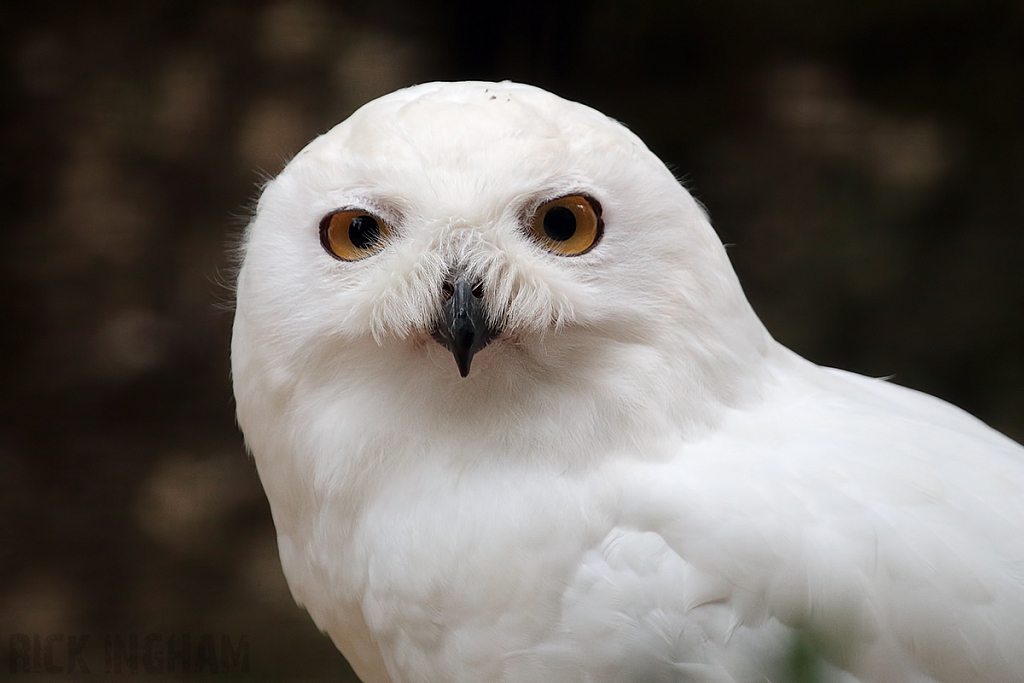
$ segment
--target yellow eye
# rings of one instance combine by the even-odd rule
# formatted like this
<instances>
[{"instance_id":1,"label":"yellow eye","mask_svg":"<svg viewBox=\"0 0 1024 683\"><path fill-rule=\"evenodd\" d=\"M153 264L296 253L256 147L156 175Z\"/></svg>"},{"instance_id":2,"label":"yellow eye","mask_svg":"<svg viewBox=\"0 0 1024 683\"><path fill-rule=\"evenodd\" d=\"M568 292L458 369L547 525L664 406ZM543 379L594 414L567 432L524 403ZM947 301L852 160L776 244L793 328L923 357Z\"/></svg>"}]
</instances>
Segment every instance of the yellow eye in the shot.
<instances>
[{"instance_id":1,"label":"yellow eye","mask_svg":"<svg viewBox=\"0 0 1024 683\"><path fill-rule=\"evenodd\" d=\"M325 250L336 258L346 261L355 261L372 255L378 252L384 247L386 240L391 234L391 229L383 220L363 210L341 210L324 216L320 224L320 241Z\"/></svg>"},{"instance_id":2,"label":"yellow eye","mask_svg":"<svg viewBox=\"0 0 1024 683\"><path fill-rule=\"evenodd\" d=\"M583 254L595 246L600 239L603 228L600 204L590 198L580 195L571 195L544 203L537 209L530 226L531 235L545 248L553 253L564 256L573 256Z\"/></svg>"}]
</instances>

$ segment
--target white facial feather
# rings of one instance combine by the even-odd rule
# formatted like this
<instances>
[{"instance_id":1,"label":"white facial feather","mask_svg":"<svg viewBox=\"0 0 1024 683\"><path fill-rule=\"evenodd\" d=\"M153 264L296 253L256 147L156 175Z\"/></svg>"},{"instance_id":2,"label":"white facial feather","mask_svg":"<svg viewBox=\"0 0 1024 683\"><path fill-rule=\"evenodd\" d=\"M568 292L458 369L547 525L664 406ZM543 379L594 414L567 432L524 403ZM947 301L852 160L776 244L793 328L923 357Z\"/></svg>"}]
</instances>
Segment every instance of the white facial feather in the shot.
<instances>
[{"instance_id":1,"label":"white facial feather","mask_svg":"<svg viewBox=\"0 0 1024 683\"><path fill-rule=\"evenodd\" d=\"M360 375L379 382L378 373L397 364L410 374L427 374L439 391L465 395L469 385L486 382L491 387L537 382L553 390L574 380L605 403L607 413L634 411L622 389L660 375L682 402L669 406L680 428L706 423L717 404L733 401L769 344L767 335L747 305L721 247L698 205L636 137L600 113L524 85L423 85L371 103L303 150L265 190L246 242L245 265L239 279L239 334L286 375L302 377L302 368L316 368L323 378ZM482 284L488 318L503 334L474 360L477 372L463 382L430 339L442 302L442 283L452 271L463 271ZM572 193L592 195L602 206L605 232L599 247L577 258L549 254L531 239L524 228L541 202ZM316 234L321 216L342 207L369 210L390 222L396 233L381 253L358 262L339 262L323 251ZM610 347L642 346L637 353L608 356ZM475 410L480 389L474 386L471 410ZM650 351L660 346L665 356L657 358Z\"/></svg>"},{"instance_id":2,"label":"white facial feather","mask_svg":"<svg viewBox=\"0 0 1024 683\"><path fill-rule=\"evenodd\" d=\"M238 417L271 503L285 572L293 592L368 683L419 681L785 681L789 644L802 632L820 651L823 677L846 681L1024 681L1024 454L1018 446L946 403L898 387L812 366L774 342L749 307L720 242L699 205L633 133L598 112L526 85L456 82L416 86L371 102L300 152L264 191L246 237L232 347L232 366ZM529 234L530 219L543 202L570 195L584 195L599 203L605 231L595 248L571 258L550 253ZM461 378L451 352L432 338L456 273L478 286L484 317L499 335L474 356L469 377ZM380 252L354 262L335 259L320 243L322 218L341 209L368 211L392 226Z\"/></svg>"}]
</instances>

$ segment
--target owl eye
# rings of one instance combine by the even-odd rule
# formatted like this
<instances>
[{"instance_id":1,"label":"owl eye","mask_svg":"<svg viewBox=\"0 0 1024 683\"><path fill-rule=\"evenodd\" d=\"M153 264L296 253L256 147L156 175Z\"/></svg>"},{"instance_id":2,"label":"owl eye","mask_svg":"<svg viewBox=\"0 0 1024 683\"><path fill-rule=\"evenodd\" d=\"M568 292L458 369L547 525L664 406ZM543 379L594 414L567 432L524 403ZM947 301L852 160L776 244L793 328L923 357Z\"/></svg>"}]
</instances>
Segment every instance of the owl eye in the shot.
<instances>
[{"instance_id":1,"label":"owl eye","mask_svg":"<svg viewBox=\"0 0 1024 683\"><path fill-rule=\"evenodd\" d=\"M542 247L555 254L565 256L573 256L583 254L595 246L600 239L603 228L600 205L597 201L582 195L571 195L544 203L537 209L530 226L530 234Z\"/></svg>"},{"instance_id":2,"label":"owl eye","mask_svg":"<svg viewBox=\"0 0 1024 683\"><path fill-rule=\"evenodd\" d=\"M380 251L384 246L387 238L391 233L390 227L381 219L365 211L359 210L340 210L327 215L320 222L320 241L325 250L336 258L346 261L355 261L372 255Z\"/></svg>"}]
</instances>

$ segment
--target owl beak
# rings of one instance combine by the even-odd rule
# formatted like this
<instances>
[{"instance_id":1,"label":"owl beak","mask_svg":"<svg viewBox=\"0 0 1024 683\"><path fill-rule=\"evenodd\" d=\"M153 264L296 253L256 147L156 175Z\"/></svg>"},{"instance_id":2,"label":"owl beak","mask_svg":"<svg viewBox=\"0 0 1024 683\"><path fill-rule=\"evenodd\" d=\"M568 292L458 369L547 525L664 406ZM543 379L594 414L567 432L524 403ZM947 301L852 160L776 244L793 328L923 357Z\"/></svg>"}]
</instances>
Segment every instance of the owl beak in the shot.
<instances>
[{"instance_id":1,"label":"owl beak","mask_svg":"<svg viewBox=\"0 0 1024 683\"><path fill-rule=\"evenodd\" d=\"M442 309L441 315L432 333L433 338L452 352L462 377L468 376L473 356L490 342L494 336L486 321L481 293L474 287L465 275L459 275L453 282L445 282L445 293L449 296Z\"/></svg>"}]
</instances>

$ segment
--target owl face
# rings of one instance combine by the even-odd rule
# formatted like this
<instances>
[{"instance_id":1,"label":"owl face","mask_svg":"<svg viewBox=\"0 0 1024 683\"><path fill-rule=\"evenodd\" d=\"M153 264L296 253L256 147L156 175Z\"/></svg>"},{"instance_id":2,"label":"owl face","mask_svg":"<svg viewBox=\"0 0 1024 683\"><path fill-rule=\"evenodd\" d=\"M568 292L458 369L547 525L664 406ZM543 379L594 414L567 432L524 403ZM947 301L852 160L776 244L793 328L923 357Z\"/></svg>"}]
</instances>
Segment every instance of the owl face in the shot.
<instances>
[{"instance_id":1,"label":"owl face","mask_svg":"<svg viewBox=\"0 0 1024 683\"><path fill-rule=\"evenodd\" d=\"M634 134L598 112L532 87L512 84L464 83L420 85L374 101L310 144L265 189L249 231L239 281L237 336L243 326L251 349L286 371L351 382L398 375L405 384L421 376L434 383L481 382L507 387L526 378L577 377L594 369L627 373L634 362L652 373L652 354L684 355L680 335L696 339L696 347L713 348L722 336L716 325L747 306L720 244L699 206Z\"/></svg>"}]
</instances>

